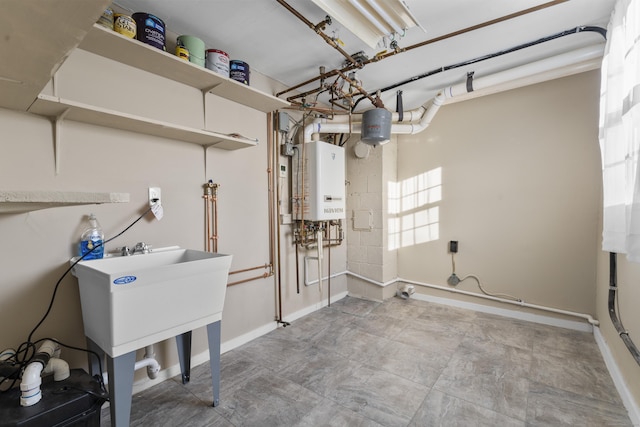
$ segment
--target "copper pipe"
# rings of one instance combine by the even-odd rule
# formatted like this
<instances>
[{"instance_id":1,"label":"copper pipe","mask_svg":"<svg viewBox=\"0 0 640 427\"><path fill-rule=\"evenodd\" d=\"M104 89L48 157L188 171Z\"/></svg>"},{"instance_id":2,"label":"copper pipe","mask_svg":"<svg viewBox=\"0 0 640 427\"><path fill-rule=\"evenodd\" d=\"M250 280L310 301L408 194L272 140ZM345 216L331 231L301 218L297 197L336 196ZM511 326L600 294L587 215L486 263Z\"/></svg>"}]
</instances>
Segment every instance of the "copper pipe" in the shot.
<instances>
[{"instance_id":1,"label":"copper pipe","mask_svg":"<svg viewBox=\"0 0 640 427\"><path fill-rule=\"evenodd\" d=\"M275 131L273 126L274 116L271 112L267 114L267 173L268 195L268 210L269 232L269 264L271 276L274 272L273 267L275 251L275 240L276 238L274 230L274 210L276 210L274 195L274 176L273 172L276 166L274 154L276 150L274 150L274 135ZM278 248L278 271L276 287L274 290L276 294L276 321L282 321L282 309L280 264L279 247Z\"/></svg>"},{"instance_id":2,"label":"copper pipe","mask_svg":"<svg viewBox=\"0 0 640 427\"><path fill-rule=\"evenodd\" d=\"M220 184L215 184L210 180L203 185L205 194L202 196L205 201L206 219L205 229L206 239L206 250L209 252L217 253L217 243L218 239L217 230L217 190Z\"/></svg>"},{"instance_id":3,"label":"copper pipe","mask_svg":"<svg viewBox=\"0 0 640 427\"><path fill-rule=\"evenodd\" d=\"M216 253L218 252L218 220L217 222L218 217L217 208L217 191L218 185L213 183L213 195L211 201L213 208L213 235L211 236L213 249L213 252Z\"/></svg>"},{"instance_id":4,"label":"copper pipe","mask_svg":"<svg viewBox=\"0 0 640 427\"><path fill-rule=\"evenodd\" d=\"M358 93L368 98L372 103L378 107L383 108L383 105L377 105L381 103L378 99L374 99L367 91L354 80L350 79L342 70L333 70L335 74L339 75L341 78L347 82L354 88L358 91ZM309 95L318 92L319 89L316 88L301 94L297 94L287 98L287 101L291 102L295 100L300 98L304 98ZM342 93L341 99L355 96L351 93L347 94Z\"/></svg>"},{"instance_id":5,"label":"copper pipe","mask_svg":"<svg viewBox=\"0 0 640 427\"><path fill-rule=\"evenodd\" d=\"M338 75L358 90L359 93L363 95L368 95L366 91L359 85L354 81L349 78L342 70L333 70L331 75ZM316 88L303 93L297 94L292 96L286 99L290 102L297 99L302 98L317 92L319 90ZM353 96L351 93L349 96ZM345 95L346 98L346 94Z\"/></svg>"},{"instance_id":6,"label":"copper pipe","mask_svg":"<svg viewBox=\"0 0 640 427\"><path fill-rule=\"evenodd\" d=\"M233 271L231 271L228 273L229 275L236 274L249 271L253 271L259 269L267 269L271 267L271 265L269 264L266 264L258 266Z\"/></svg>"},{"instance_id":7,"label":"copper pipe","mask_svg":"<svg viewBox=\"0 0 640 427\"><path fill-rule=\"evenodd\" d=\"M400 48L385 54L377 55L370 59L364 61L356 66L350 64L338 71L345 73L357 68L363 68L365 65L385 59L391 56L441 41L469 32L512 19L531 13L550 7L569 1L570 0L554 0L548 2L491 20L455 31L441 36L411 45L405 48ZM302 84L294 86L285 91L279 93L277 96L295 89L303 85L309 84L321 78L323 76L318 76L308 80ZM331 73L338 70L333 70L328 73Z\"/></svg>"},{"instance_id":8,"label":"copper pipe","mask_svg":"<svg viewBox=\"0 0 640 427\"><path fill-rule=\"evenodd\" d=\"M306 231L304 225L305 195L305 172L306 154L305 149L307 141L303 141L301 150L300 151L298 162L299 166L298 167L303 170L298 171L301 181L299 189L300 188L298 195L298 204L300 216L300 236L303 241L306 237ZM304 121L305 116L303 116L303 120L302 124L304 129L306 125Z\"/></svg>"},{"instance_id":9,"label":"copper pipe","mask_svg":"<svg viewBox=\"0 0 640 427\"><path fill-rule=\"evenodd\" d=\"M275 198L272 202L271 211L275 210L275 225L276 229L274 235L274 240L277 271L277 288L278 310L278 316L277 320L283 323L282 282L281 257L281 233L279 217L280 219L280 201L281 197L280 192L280 186L276 184L276 193ZM273 129L271 131L272 138L275 138L275 143L271 142L271 153L270 160L273 170L278 163L279 155L278 150L273 147L278 147L280 142L278 138L279 134ZM270 181L275 184L276 177L274 176ZM273 266L274 261L272 258L271 262ZM273 118L269 123L272 123Z\"/></svg>"},{"instance_id":10,"label":"copper pipe","mask_svg":"<svg viewBox=\"0 0 640 427\"><path fill-rule=\"evenodd\" d=\"M359 85L356 81L352 80L346 75L340 71L339 70L339 75L353 87L357 89L359 93L360 93L368 98L374 105L378 106L379 100L374 99L371 95L368 94L366 90Z\"/></svg>"},{"instance_id":11,"label":"copper pipe","mask_svg":"<svg viewBox=\"0 0 640 427\"><path fill-rule=\"evenodd\" d=\"M555 0L542 4L522 10L491 20L443 35L438 37L414 44L406 48L400 48L384 54L374 56L374 57L368 60L364 61L365 65L373 62L377 62L388 57L430 44L463 34L508 20L512 19L534 12L553 6L569 1L570 0Z\"/></svg>"},{"instance_id":12,"label":"copper pipe","mask_svg":"<svg viewBox=\"0 0 640 427\"><path fill-rule=\"evenodd\" d=\"M326 73L321 74L317 77L312 78L304 82L298 84L294 86L290 87L285 90L278 93L274 96L278 97L283 94L286 93L290 92L300 87L304 86L313 82L319 79L323 79L329 77L331 77L337 74L337 70L333 70Z\"/></svg>"},{"instance_id":13,"label":"copper pipe","mask_svg":"<svg viewBox=\"0 0 640 427\"><path fill-rule=\"evenodd\" d=\"M306 110L307 111L313 111L325 114L329 116L337 115L336 111L332 110L328 108L316 107L310 107L306 106L301 103L295 103L295 102L289 107L285 107L285 109L300 111L302 109Z\"/></svg>"},{"instance_id":14,"label":"copper pipe","mask_svg":"<svg viewBox=\"0 0 640 427\"><path fill-rule=\"evenodd\" d=\"M206 246L207 252L211 252L211 228L210 230L211 224L211 207L209 201L209 195L206 194L202 196L205 201L206 220L205 223Z\"/></svg>"},{"instance_id":15,"label":"copper pipe","mask_svg":"<svg viewBox=\"0 0 640 427\"><path fill-rule=\"evenodd\" d=\"M277 0L278 2L293 14L315 32L319 35L330 45L339 52L352 64L357 65L357 61L353 58L336 43L332 38L327 35L322 31L323 25L326 21L324 21L317 25L315 25L308 20L301 14L295 9L283 0Z\"/></svg>"},{"instance_id":16,"label":"copper pipe","mask_svg":"<svg viewBox=\"0 0 640 427\"><path fill-rule=\"evenodd\" d=\"M274 274L270 273L264 273L264 274L241 280L227 283L227 287L233 286L239 284L244 283L255 280L262 279L269 277Z\"/></svg>"},{"instance_id":17,"label":"copper pipe","mask_svg":"<svg viewBox=\"0 0 640 427\"><path fill-rule=\"evenodd\" d=\"M342 98L338 98L337 100L333 99L332 98L329 102L336 107L337 107L345 111L346 112L350 111L351 107L351 102L349 102L349 106L347 106L337 101L341 99L345 99L347 98L346 96Z\"/></svg>"}]
</instances>

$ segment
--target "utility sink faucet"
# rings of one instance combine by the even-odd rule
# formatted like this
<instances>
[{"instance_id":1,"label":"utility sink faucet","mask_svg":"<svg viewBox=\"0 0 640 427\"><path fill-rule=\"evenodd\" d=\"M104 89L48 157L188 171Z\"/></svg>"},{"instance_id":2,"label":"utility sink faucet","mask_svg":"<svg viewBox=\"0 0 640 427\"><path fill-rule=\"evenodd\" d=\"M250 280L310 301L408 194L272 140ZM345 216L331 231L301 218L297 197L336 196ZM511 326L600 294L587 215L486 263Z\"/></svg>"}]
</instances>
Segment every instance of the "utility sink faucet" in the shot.
<instances>
[{"instance_id":1,"label":"utility sink faucet","mask_svg":"<svg viewBox=\"0 0 640 427\"><path fill-rule=\"evenodd\" d=\"M151 251L151 247L144 242L137 242L135 246L132 253L133 255L138 254L146 254L150 252Z\"/></svg>"}]
</instances>

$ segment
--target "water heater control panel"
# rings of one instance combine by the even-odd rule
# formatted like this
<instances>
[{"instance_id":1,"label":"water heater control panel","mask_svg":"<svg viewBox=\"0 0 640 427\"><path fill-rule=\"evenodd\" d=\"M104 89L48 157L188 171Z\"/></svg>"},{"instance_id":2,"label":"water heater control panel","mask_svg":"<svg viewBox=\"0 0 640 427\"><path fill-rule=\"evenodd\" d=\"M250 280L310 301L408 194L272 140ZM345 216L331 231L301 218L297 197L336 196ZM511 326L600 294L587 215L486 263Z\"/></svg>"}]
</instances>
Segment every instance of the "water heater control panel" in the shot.
<instances>
[{"instance_id":1,"label":"water heater control panel","mask_svg":"<svg viewBox=\"0 0 640 427\"><path fill-rule=\"evenodd\" d=\"M298 145L292 160L293 196L293 215L295 220L326 221L346 218L345 199L345 151L343 147L321 141L311 141L303 145Z\"/></svg>"}]
</instances>

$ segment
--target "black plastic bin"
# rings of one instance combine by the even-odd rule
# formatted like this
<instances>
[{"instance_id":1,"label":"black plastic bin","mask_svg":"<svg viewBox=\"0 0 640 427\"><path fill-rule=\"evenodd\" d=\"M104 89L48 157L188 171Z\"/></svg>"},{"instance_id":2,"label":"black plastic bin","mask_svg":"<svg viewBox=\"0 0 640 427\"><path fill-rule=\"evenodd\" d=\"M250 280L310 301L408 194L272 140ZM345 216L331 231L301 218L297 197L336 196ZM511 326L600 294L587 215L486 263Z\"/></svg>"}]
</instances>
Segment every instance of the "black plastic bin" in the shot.
<instances>
[{"instance_id":1,"label":"black plastic bin","mask_svg":"<svg viewBox=\"0 0 640 427\"><path fill-rule=\"evenodd\" d=\"M43 378L43 384L41 385L42 399L34 405L27 407L20 407L20 391L18 387L4 393L0 393L0 427L12 427L16 426L25 427L100 427L100 412L102 404L106 401L106 396L101 390L97 381L81 369L71 369L70 377L62 381L55 382L51 375Z\"/></svg>"}]
</instances>

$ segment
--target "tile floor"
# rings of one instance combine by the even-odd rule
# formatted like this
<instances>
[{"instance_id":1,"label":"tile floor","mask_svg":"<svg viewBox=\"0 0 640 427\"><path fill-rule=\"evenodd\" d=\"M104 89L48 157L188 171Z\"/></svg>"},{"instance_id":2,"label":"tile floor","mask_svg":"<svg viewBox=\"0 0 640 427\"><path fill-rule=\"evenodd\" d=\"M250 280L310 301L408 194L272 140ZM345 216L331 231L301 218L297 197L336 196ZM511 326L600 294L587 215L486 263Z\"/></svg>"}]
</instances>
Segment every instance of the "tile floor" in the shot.
<instances>
[{"instance_id":1,"label":"tile floor","mask_svg":"<svg viewBox=\"0 0 640 427\"><path fill-rule=\"evenodd\" d=\"M193 368L190 383L183 387L178 376L133 396L131 426L140 426L420 426L632 426L591 334L552 327L415 300L392 299L381 303L347 297L342 300L222 355L220 406L211 408L210 373L208 362ZM102 409L102 426L109 426L109 409Z\"/></svg>"}]
</instances>

